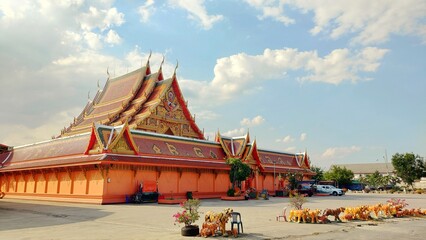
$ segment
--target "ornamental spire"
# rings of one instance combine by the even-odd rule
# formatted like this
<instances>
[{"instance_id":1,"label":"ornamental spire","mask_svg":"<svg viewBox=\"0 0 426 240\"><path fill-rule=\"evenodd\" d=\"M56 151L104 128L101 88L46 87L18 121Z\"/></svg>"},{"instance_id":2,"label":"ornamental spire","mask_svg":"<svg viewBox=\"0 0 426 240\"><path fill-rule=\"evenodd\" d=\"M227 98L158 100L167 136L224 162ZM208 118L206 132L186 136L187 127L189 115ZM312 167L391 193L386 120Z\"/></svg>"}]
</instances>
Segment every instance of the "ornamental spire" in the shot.
<instances>
[{"instance_id":1,"label":"ornamental spire","mask_svg":"<svg viewBox=\"0 0 426 240\"><path fill-rule=\"evenodd\" d=\"M176 64L172 78L173 79L177 78L176 77L176 72L179 65L178 59L177 61L176 59Z\"/></svg>"},{"instance_id":2,"label":"ornamental spire","mask_svg":"<svg viewBox=\"0 0 426 240\"><path fill-rule=\"evenodd\" d=\"M158 76L158 80L160 81L164 79L163 76L162 69L163 63L164 65L165 57L163 53L163 58L161 63L160 66L159 70L158 71L159 75Z\"/></svg>"},{"instance_id":3,"label":"ornamental spire","mask_svg":"<svg viewBox=\"0 0 426 240\"><path fill-rule=\"evenodd\" d=\"M107 70L108 79L110 79L109 67L108 65Z\"/></svg>"},{"instance_id":4,"label":"ornamental spire","mask_svg":"<svg viewBox=\"0 0 426 240\"><path fill-rule=\"evenodd\" d=\"M152 51L151 49L146 63L146 75L147 75L151 74L150 65L150 60L152 55Z\"/></svg>"}]
</instances>

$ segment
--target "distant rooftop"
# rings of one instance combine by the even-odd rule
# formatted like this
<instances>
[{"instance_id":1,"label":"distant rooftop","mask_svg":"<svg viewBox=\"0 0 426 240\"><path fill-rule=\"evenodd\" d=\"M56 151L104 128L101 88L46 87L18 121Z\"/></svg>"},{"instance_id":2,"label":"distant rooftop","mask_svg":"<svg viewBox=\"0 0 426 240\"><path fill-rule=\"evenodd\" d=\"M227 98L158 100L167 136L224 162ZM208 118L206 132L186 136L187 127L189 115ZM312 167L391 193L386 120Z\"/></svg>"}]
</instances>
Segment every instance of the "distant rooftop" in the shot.
<instances>
[{"instance_id":1,"label":"distant rooftop","mask_svg":"<svg viewBox=\"0 0 426 240\"><path fill-rule=\"evenodd\" d=\"M365 163L361 164L336 164L331 166L345 167L350 170L355 174L371 174L375 172L375 171L379 171L381 173L391 173L395 170L394 169L393 165L390 163Z\"/></svg>"}]
</instances>

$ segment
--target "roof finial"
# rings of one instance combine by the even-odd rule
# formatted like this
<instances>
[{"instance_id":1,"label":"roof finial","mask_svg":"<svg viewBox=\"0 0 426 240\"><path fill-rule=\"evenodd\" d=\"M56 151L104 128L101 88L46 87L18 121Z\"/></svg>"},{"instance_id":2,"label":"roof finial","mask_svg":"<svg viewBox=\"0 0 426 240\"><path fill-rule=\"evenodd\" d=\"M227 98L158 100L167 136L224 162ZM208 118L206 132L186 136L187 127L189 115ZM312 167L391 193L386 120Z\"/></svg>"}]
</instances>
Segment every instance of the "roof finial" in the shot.
<instances>
[{"instance_id":1,"label":"roof finial","mask_svg":"<svg viewBox=\"0 0 426 240\"><path fill-rule=\"evenodd\" d=\"M152 51L151 49L146 63L146 67L149 67L150 61L150 59L152 55Z\"/></svg>"},{"instance_id":2,"label":"roof finial","mask_svg":"<svg viewBox=\"0 0 426 240\"><path fill-rule=\"evenodd\" d=\"M90 91L88 91L88 96L87 94L88 99L88 102L91 102L90 97Z\"/></svg>"},{"instance_id":3,"label":"roof finial","mask_svg":"<svg viewBox=\"0 0 426 240\"><path fill-rule=\"evenodd\" d=\"M109 67L108 65L107 70L108 80L110 78Z\"/></svg>"},{"instance_id":4,"label":"roof finial","mask_svg":"<svg viewBox=\"0 0 426 240\"><path fill-rule=\"evenodd\" d=\"M165 60L165 56L163 53L163 58L161 64L160 65L160 69L162 69L162 65L163 65Z\"/></svg>"},{"instance_id":5,"label":"roof finial","mask_svg":"<svg viewBox=\"0 0 426 240\"><path fill-rule=\"evenodd\" d=\"M100 91L100 80L98 78L97 85L98 91Z\"/></svg>"},{"instance_id":6,"label":"roof finial","mask_svg":"<svg viewBox=\"0 0 426 240\"><path fill-rule=\"evenodd\" d=\"M172 78L174 78L172 79L176 78L176 71L179 65L178 60L176 60L176 64Z\"/></svg>"},{"instance_id":7,"label":"roof finial","mask_svg":"<svg viewBox=\"0 0 426 240\"><path fill-rule=\"evenodd\" d=\"M162 67L164 63L165 57L163 53L163 58L158 71L158 81L162 81L163 79Z\"/></svg>"}]
</instances>

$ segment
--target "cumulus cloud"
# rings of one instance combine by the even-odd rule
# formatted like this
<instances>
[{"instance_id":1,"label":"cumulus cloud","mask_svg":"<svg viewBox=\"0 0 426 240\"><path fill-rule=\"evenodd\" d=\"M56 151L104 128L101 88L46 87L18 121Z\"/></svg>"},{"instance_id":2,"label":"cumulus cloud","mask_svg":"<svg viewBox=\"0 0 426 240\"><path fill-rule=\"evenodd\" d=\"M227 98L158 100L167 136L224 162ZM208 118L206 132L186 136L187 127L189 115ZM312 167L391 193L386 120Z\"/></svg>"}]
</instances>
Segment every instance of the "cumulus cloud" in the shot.
<instances>
[{"instance_id":1,"label":"cumulus cloud","mask_svg":"<svg viewBox=\"0 0 426 240\"><path fill-rule=\"evenodd\" d=\"M387 41L391 35L410 35L419 36L423 41L426 41L426 31L424 26L426 7L426 2L423 0L411 0L401 1L379 0L372 1L368 0L346 1L320 0L291 0L287 1L279 0L245 0L249 5L262 12L260 19L270 18L281 22L286 25L296 23L294 19L285 14L284 10L285 8L304 13L312 13L315 26L310 31L313 36L321 33L327 35L332 39L336 39L346 35L353 35L352 42L365 45L381 43Z\"/></svg>"},{"instance_id":2,"label":"cumulus cloud","mask_svg":"<svg viewBox=\"0 0 426 240\"><path fill-rule=\"evenodd\" d=\"M153 13L157 10L156 9L154 5L154 0L147 0L143 5L138 8L138 13L140 16L140 21L144 23L148 22Z\"/></svg>"},{"instance_id":3,"label":"cumulus cloud","mask_svg":"<svg viewBox=\"0 0 426 240\"><path fill-rule=\"evenodd\" d=\"M118 12L116 8L103 9L99 9L95 7L91 6L87 12L82 13L78 19L83 30L90 31L96 28L102 31L109 29L114 26L119 26L125 22L123 13Z\"/></svg>"},{"instance_id":4,"label":"cumulus cloud","mask_svg":"<svg viewBox=\"0 0 426 240\"><path fill-rule=\"evenodd\" d=\"M260 0L246 0L247 3L253 7L261 11L263 13L257 17L261 20L262 20L266 18L271 18L286 25L292 24L295 23L295 20L288 17L284 14L284 4L282 1Z\"/></svg>"},{"instance_id":5,"label":"cumulus cloud","mask_svg":"<svg viewBox=\"0 0 426 240\"><path fill-rule=\"evenodd\" d=\"M294 137L293 139L290 135L289 135L285 136L285 137L281 139L277 139L276 142L278 142L289 143L294 141Z\"/></svg>"},{"instance_id":6,"label":"cumulus cloud","mask_svg":"<svg viewBox=\"0 0 426 240\"><path fill-rule=\"evenodd\" d=\"M296 147L292 146L293 147L288 147L283 150L286 152L295 152L296 151Z\"/></svg>"},{"instance_id":7,"label":"cumulus cloud","mask_svg":"<svg viewBox=\"0 0 426 240\"><path fill-rule=\"evenodd\" d=\"M245 118L241 120L240 124L243 126L248 126L248 127L260 125L266 120L261 116L259 115L253 118L254 119Z\"/></svg>"},{"instance_id":8,"label":"cumulus cloud","mask_svg":"<svg viewBox=\"0 0 426 240\"><path fill-rule=\"evenodd\" d=\"M348 147L335 147L329 148L324 151L321 156L321 158L326 159L332 159L343 158L356 152L357 152L361 151L361 147L355 146L352 146Z\"/></svg>"},{"instance_id":9,"label":"cumulus cloud","mask_svg":"<svg viewBox=\"0 0 426 240\"><path fill-rule=\"evenodd\" d=\"M60 131L63 127L68 125L70 120L72 120L74 115L78 114L81 109L79 108L73 108L66 111L62 111L51 116L47 119L45 119L45 123L39 125L35 127L28 127L27 125L23 124L12 123L7 125L0 125L0 132L2 133L0 136L0 143L4 143L11 146L16 146L38 142L47 140L51 139L51 137L59 135Z\"/></svg>"},{"instance_id":10,"label":"cumulus cloud","mask_svg":"<svg viewBox=\"0 0 426 240\"><path fill-rule=\"evenodd\" d=\"M307 133L302 133L300 136L300 141L304 141L306 139L307 135Z\"/></svg>"},{"instance_id":11,"label":"cumulus cloud","mask_svg":"<svg viewBox=\"0 0 426 240\"><path fill-rule=\"evenodd\" d=\"M212 111L208 110L199 110L191 108L190 109L191 112L194 112L198 113L194 116L196 116L196 119L207 120L213 120L218 118L218 114Z\"/></svg>"},{"instance_id":12,"label":"cumulus cloud","mask_svg":"<svg viewBox=\"0 0 426 240\"><path fill-rule=\"evenodd\" d=\"M91 32L86 32L84 35L84 39L85 39L87 44L89 48L96 50L98 50L102 48L103 46L101 40L101 35Z\"/></svg>"},{"instance_id":13,"label":"cumulus cloud","mask_svg":"<svg viewBox=\"0 0 426 240\"><path fill-rule=\"evenodd\" d=\"M111 1L102 1L85 4L81 0L65 1L18 1L0 1L0 35L5 37L0 38L0 46L20 46L3 48L0 57L0 71L9 73L0 78L1 83L0 92L2 104L13 107L0 120L0 126L8 126L0 129L0 142L13 145L20 145L25 143L49 139L53 135L57 135L64 126L68 126L73 117L79 114L86 103L88 90L94 96L97 81L104 83L107 78L106 70L108 66L112 76L125 73L145 64L148 55L137 47L126 54L124 58L118 58L101 52L102 44L118 44L121 40L114 28L124 23L124 15L111 5ZM162 53L153 53L151 60L153 68L158 67L162 59ZM171 75L175 65L166 62L163 68L166 77Z\"/></svg>"},{"instance_id":14,"label":"cumulus cloud","mask_svg":"<svg viewBox=\"0 0 426 240\"><path fill-rule=\"evenodd\" d=\"M230 130L226 132L220 134L222 135L230 137L234 137L241 136L245 135L247 133L247 129L243 128L235 128L237 129Z\"/></svg>"},{"instance_id":15,"label":"cumulus cloud","mask_svg":"<svg viewBox=\"0 0 426 240\"><path fill-rule=\"evenodd\" d=\"M242 53L218 59L214 69L214 79L210 82L199 82L187 80L184 88L193 95L198 95L199 99L216 99L223 102L230 99L236 95L251 93L248 89L261 87L263 81L283 79L288 71L293 71L304 70L307 74L299 79L301 81L308 81L319 82L337 85L345 81L349 81L354 83L369 79L359 76L363 73L376 71L380 65L380 61L389 50L372 47L368 47L357 51L352 51L346 48L342 49L336 49L323 57L319 56L316 51L300 51L297 49L290 48L271 50L273 49L265 49L262 55L250 55Z\"/></svg>"},{"instance_id":16,"label":"cumulus cloud","mask_svg":"<svg viewBox=\"0 0 426 240\"><path fill-rule=\"evenodd\" d=\"M113 30L111 30L113 29L109 30L107 35L105 39L105 42L110 44L111 46L113 45L120 44L122 40L118 34Z\"/></svg>"},{"instance_id":17,"label":"cumulus cloud","mask_svg":"<svg viewBox=\"0 0 426 240\"><path fill-rule=\"evenodd\" d=\"M200 23L202 27L206 30L210 29L213 25L215 23L222 20L224 16L220 15L210 15L208 14L205 6L204 5L204 0L169 0L169 1L173 6L177 6L187 11L189 15L187 16L191 19L195 20Z\"/></svg>"}]
</instances>

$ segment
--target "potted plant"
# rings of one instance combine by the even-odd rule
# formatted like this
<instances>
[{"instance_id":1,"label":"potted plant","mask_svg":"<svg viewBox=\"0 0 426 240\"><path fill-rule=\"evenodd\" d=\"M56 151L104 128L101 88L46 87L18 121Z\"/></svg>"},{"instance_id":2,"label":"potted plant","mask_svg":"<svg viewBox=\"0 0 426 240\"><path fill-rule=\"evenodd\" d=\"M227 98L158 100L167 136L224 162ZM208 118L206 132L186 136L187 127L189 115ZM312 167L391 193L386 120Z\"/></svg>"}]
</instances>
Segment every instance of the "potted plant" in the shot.
<instances>
[{"instance_id":1,"label":"potted plant","mask_svg":"<svg viewBox=\"0 0 426 240\"><path fill-rule=\"evenodd\" d=\"M196 199L189 199L180 204L183 209L183 211L182 212L178 212L172 216L175 218L175 222L179 223L179 224L183 223L185 225L181 230L181 235L184 236L197 236L199 233L199 229L198 225L194 225L195 221L199 219L200 215L199 214L198 209L200 205L200 200Z\"/></svg>"}]
</instances>

